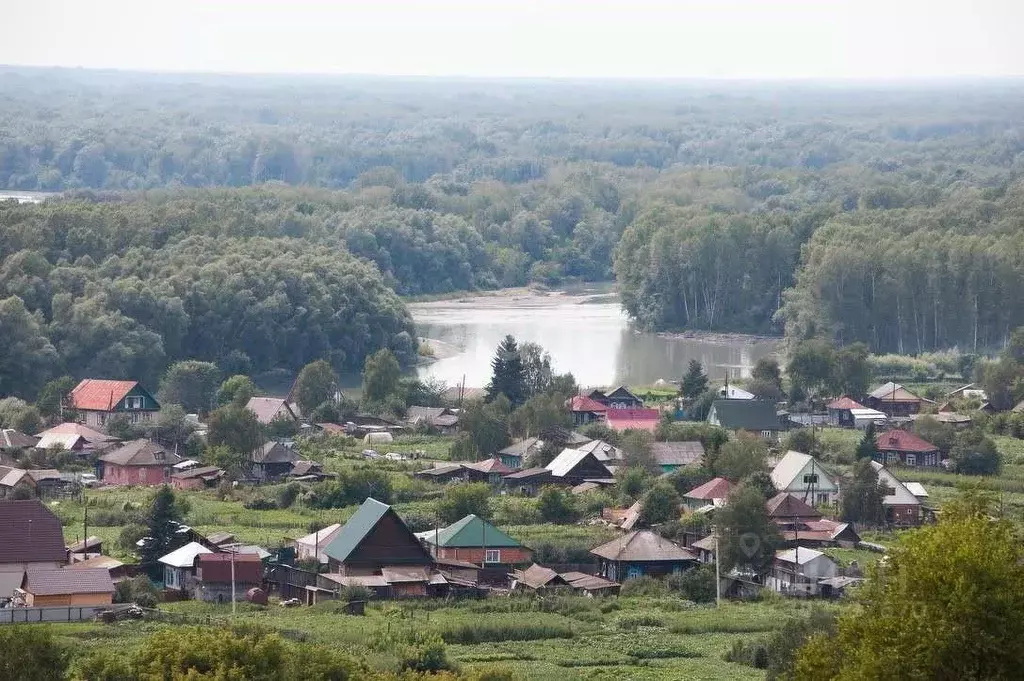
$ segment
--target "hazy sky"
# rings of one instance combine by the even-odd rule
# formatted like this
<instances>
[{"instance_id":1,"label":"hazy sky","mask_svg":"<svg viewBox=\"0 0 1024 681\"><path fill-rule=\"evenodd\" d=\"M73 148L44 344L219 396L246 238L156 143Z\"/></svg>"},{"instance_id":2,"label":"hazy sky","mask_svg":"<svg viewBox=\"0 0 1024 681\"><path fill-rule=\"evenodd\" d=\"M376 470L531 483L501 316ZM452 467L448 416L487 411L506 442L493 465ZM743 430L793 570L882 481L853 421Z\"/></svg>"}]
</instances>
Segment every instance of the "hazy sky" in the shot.
<instances>
[{"instance_id":1,"label":"hazy sky","mask_svg":"<svg viewBox=\"0 0 1024 681\"><path fill-rule=\"evenodd\" d=\"M2 0L1 64L52 65L186 71L354 73L418 75L635 77L824 78L935 77L981 75L1024 75L1024 0L371 0L367 2L288 0Z\"/></svg>"}]
</instances>

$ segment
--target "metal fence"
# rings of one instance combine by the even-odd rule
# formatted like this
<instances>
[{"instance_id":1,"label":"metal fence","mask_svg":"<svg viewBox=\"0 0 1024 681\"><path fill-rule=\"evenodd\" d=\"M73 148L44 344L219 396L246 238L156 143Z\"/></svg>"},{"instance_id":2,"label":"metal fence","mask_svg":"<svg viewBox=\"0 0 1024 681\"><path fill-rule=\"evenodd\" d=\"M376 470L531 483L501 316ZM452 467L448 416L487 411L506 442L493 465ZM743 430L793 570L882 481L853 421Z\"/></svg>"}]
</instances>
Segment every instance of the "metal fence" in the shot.
<instances>
[{"instance_id":1,"label":"metal fence","mask_svg":"<svg viewBox=\"0 0 1024 681\"><path fill-rule=\"evenodd\" d=\"M118 606L51 606L45 607L0 608L0 624L52 622L68 622L89 621L97 617L101 613L117 609Z\"/></svg>"}]
</instances>

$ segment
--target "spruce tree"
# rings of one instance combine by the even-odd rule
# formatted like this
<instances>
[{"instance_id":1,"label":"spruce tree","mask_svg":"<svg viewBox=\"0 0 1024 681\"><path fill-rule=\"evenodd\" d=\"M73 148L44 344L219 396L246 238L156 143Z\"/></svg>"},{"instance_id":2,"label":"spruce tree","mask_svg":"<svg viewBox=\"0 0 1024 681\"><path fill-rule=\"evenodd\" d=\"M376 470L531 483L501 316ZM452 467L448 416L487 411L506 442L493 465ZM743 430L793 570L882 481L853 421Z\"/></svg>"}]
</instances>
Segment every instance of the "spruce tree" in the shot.
<instances>
[{"instance_id":1,"label":"spruce tree","mask_svg":"<svg viewBox=\"0 0 1024 681\"><path fill-rule=\"evenodd\" d=\"M856 451L856 456L857 460L866 458L874 460L877 460L878 451L876 441L874 423L869 423L862 439L858 445Z\"/></svg>"},{"instance_id":2,"label":"spruce tree","mask_svg":"<svg viewBox=\"0 0 1024 681\"><path fill-rule=\"evenodd\" d=\"M493 401L498 395L505 395L514 407L523 404L526 399L526 373L516 339L512 335L507 335L499 346L491 363L493 373L491 382L487 388L487 402Z\"/></svg>"},{"instance_id":3,"label":"spruce tree","mask_svg":"<svg viewBox=\"0 0 1024 681\"><path fill-rule=\"evenodd\" d=\"M155 563L158 558L186 543L186 540L177 534L182 517L179 509L176 505L175 494L169 486L165 485L156 491L151 500L150 507L145 517L148 540L140 552L143 565Z\"/></svg>"},{"instance_id":4,"label":"spruce tree","mask_svg":"<svg viewBox=\"0 0 1024 681\"><path fill-rule=\"evenodd\" d=\"M692 359L689 363L687 371L680 384L680 391L683 397L693 399L699 396L707 390L708 386L708 378L704 371L701 363L697 359Z\"/></svg>"}]
</instances>

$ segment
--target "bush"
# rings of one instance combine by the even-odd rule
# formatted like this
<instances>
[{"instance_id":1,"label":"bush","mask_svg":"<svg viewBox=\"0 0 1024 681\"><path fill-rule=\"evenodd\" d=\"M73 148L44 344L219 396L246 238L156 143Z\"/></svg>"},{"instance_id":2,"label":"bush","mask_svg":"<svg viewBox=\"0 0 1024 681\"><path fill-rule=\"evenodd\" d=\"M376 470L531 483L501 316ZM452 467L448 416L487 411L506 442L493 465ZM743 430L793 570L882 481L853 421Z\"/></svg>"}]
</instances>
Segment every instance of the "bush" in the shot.
<instances>
[{"instance_id":1,"label":"bush","mask_svg":"<svg viewBox=\"0 0 1024 681\"><path fill-rule=\"evenodd\" d=\"M668 588L679 593L684 598L697 603L710 603L716 600L717 590L715 582L716 577L714 566L709 564L705 564L683 573L670 575L667 580Z\"/></svg>"},{"instance_id":2,"label":"bush","mask_svg":"<svg viewBox=\"0 0 1024 681\"><path fill-rule=\"evenodd\" d=\"M624 597L645 596L651 596L660 597L668 594L668 588L665 582L650 576L645 575L640 577L625 580L620 591L620 595Z\"/></svg>"},{"instance_id":3,"label":"bush","mask_svg":"<svg viewBox=\"0 0 1024 681\"><path fill-rule=\"evenodd\" d=\"M660 627L664 626L664 622L661 617L648 613L643 613L639 614L626 614L617 618L616 623L617 628L624 631L636 631L640 626L649 627Z\"/></svg>"},{"instance_id":4,"label":"bush","mask_svg":"<svg viewBox=\"0 0 1024 681\"><path fill-rule=\"evenodd\" d=\"M278 505L276 501L262 497L257 497L247 501L243 505L243 507L250 510L274 510L278 508Z\"/></svg>"},{"instance_id":5,"label":"bush","mask_svg":"<svg viewBox=\"0 0 1024 681\"><path fill-rule=\"evenodd\" d=\"M123 528L118 537L117 544L120 549L127 552L133 552L137 551L137 542L148 534L148 529L145 525L138 523L134 523Z\"/></svg>"},{"instance_id":6,"label":"bush","mask_svg":"<svg viewBox=\"0 0 1024 681\"><path fill-rule=\"evenodd\" d=\"M155 608L159 599L159 591L145 574L133 578L121 581L116 585L113 599L113 603L133 603L145 608Z\"/></svg>"},{"instance_id":7,"label":"bush","mask_svg":"<svg viewBox=\"0 0 1024 681\"><path fill-rule=\"evenodd\" d=\"M440 638L434 635L416 634L412 643L404 647L401 653L400 668L404 671L424 672L431 673L456 669L447 658L445 642Z\"/></svg>"},{"instance_id":8,"label":"bush","mask_svg":"<svg viewBox=\"0 0 1024 681\"><path fill-rule=\"evenodd\" d=\"M354 601L368 601L372 599L374 595L373 591L365 586L357 585L343 587L339 592L338 600L346 603Z\"/></svg>"},{"instance_id":9,"label":"bush","mask_svg":"<svg viewBox=\"0 0 1024 681\"><path fill-rule=\"evenodd\" d=\"M88 519L90 525L101 527L112 527L123 526L141 522L141 520L138 513L130 512L122 510L99 510L90 514Z\"/></svg>"},{"instance_id":10,"label":"bush","mask_svg":"<svg viewBox=\"0 0 1024 681\"><path fill-rule=\"evenodd\" d=\"M279 489L277 496L277 507L283 509L290 508L293 504L302 490L302 486L297 482L292 482Z\"/></svg>"}]
</instances>

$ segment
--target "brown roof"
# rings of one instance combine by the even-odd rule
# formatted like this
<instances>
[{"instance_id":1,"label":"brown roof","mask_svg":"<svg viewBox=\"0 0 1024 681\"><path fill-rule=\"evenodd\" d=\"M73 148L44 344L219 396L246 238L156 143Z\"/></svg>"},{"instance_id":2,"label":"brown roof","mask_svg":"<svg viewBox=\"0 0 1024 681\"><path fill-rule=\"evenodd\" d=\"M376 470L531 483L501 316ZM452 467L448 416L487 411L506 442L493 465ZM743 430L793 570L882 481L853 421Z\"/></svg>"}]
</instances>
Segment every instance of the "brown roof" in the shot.
<instances>
[{"instance_id":1,"label":"brown roof","mask_svg":"<svg viewBox=\"0 0 1024 681\"><path fill-rule=\"evenodd\" d=\"M851 398L847 396L842 396L826 405L828 409L840 410L859 409L865 408L864 406Z\"/></svg>"},{"instance_id":2,"label":"brown roof","mask_svg":"<svg viewBox=\"0 0 1024 681\"><path fill-rule=\"evenodd\" d=\"M820 519L822 514L802 500L791 494L786 492L781 492L767 502L767 508L769 517L774 519L797 518L811 518Z\"/></svg>"},{"instance_id":3,"label":"brown roof","mask_svg":"<svg viewBox=\"0 0 1024 681\"><path fill-rule=\"evenodd\" d=\"M0 563L53 562L62 563L66 561L65 544L60 520L38 499L0 502Z\"/></svg>"},{"instance_id":4,"label":"brown roof","mask_svg":"<svg viewBox=\"0 0 1024 681\"><path fill-rule=\"evenodd\" d=\"M106 463L123 466L171 466L184 460L179 455L169 452L160 445L149 440L140 439L129 442L101 457L100 460Z\"/></svg>"},{"instance_id":5,"label":"brown roof","mask_svg":"<svg viewBox=\"0 0 1024 681\"><path fill-rule=\"evenodd\" d=\"M253 462L261 464L280 463L294 463L300 459L299 454L293 450L276 441L268 441L254 452L252 458Z\"/></svg>"},{"instance_id":6,"label":"brown roof","mask_svg":"<svg viewBox=\"0 0 1024 681\"><path fill-rule=\"evenodd\" d=\"M530 567L525 570L516 570L513 574L518 581L531 588L538 589L547 586L553 581L557 584L565 584L564 580L553 570L534 563Z\"/></svg>"},{"instance_id":7,"label":"brown roof","mask_svg":"<svg viewBox=\"0 0 1024 681\"><path fill-rule=\"evenodd\" d=\"M285 399L266 397L252 397L245 407L256 414L257 420L265 425L269 424L275 417L282 416L297 419L297 414L292 410L291 406Z\"/></svg>"},{"instance_id":8,"label":"brown roof","mask_svg":"<svg viewBox=\"0 0 1024 681\"><path fill-rule=\"evenodd\" d=\"M70 393L72 405L74 409L90 411L112 411L119 402L137 385L137 381L108 380L96 379L83 379Z\"/></svg>"},{"instance_id":9,"label":"brown roof","mask_svg":"<svg viewBox=\"0 0 1024 681\"><path fill-rule=\"evenodd\" d=\"M76 542L66 548L73 553L83 553L88 552L89 549L97 549L97 553L102 544L102 539L97 536L91 535L87 539Z\"/></svg>"},{"instance_id":10,"label":"brown roof","mask_svg":"<svg viewBox=\"0 0 1024 681\"><path fill-rule=\"evenodd\" d=\"M540 479L551 478L552 474L549 469L542 467L532 467L534 468L522 469L508 474L503 477L507 480L530 480L534 478Z\"/></svg>"},{"instance_id":11,"label":"brown roof","mask_svg":"<svg viewBox=\"0 0 1024 681\"><path fill-rule=\"evenodd\" d=\"M230 583L232 557L234 558L235 576L236 583L253 584L262 582L262 564L257 554L237 553L205 553L198 556L197 567L201 570L202 582L207 583Z\"/></svg>"},{"instance_id":12,"label":"brown roof","mask_svg":"<svg viewBox=\"0 0 1024 681\"><path fill-rule=\"evenodd\" d=\"M84 568L62 569L31 569L26 572L22 588L26 591L36 596L47 596L80 594L113 593L114 586L107 568Z\"/></svg>"},{"instance_id":13,"label":"brown roof","mask_svg":"<svg viewBox=\"0 0 1024 681\"><path fill-rule=\"evenodd\" d=\"M323 467L319 462L306 460L301 460L293 463L292 469L290 475L298 477L313 474L321 473Z\"/></svg>"},{"instance_id":14,"label":"brown roof","mask_svg":"<svg viewBox=\"0 0 1024 681\"><path fill-rule=\"evenodd\" d=\"M574 396L570 402L570 411L577 412L604 413L608 410L607 406L587 396Z\"/></svg>"},{"instance_id":15,"label":"brown roof","mask_svg":"<svg viewBox=\"0 0 1024 681\"><path fill-rule=\"evenodd\" d=\"M38 443L39 439L12 429L7 428L0 431L0 448L6 448L17 449L33 447Z\"/></svg>"},{"instance_id":16,"label":"brown roof","mask_svg":"<svg viewBox=\"0 0 1024 681\"><path fill-rule=\"evenodd\" d=\"M473 463L464 464L464 467L470 469L485 473L494 473L504 475L513 472L513 469L502 463L499 458L496 457Z\"/></svg>"},{"instance_id":17,"label":"brown roof","mask_svg":"<svg viewBox=\"0 0 1024 681\"><path fill-rule=\"evenodd\" d=\"M108 442L114 442L119 439L81 424L70 422L65 422L39 433L39 437L49 434L74 434L79 435L89 442L94 444Z\"/></svg>"},{"instance_id":18,"label":"brown roof","mask_svg":"<svg viewBox=\"0 0 1024 681\"><path fill-rule=\"evenodd\" d=\"M658 442L652 443L651 450L656 463L663 466L669 465L684 466L701 462L705 453L702 443L698 441L688 442Z\"/></svg>"},{"instance_id":19,"label":"brown roof","mask_svg":"<svg viewBox=\"0 0 1024 681\"><path fill-rule=\"evenodd\" d=\"M666 538L650 530L635 530L625 535L593 549L591 553L608 560L631 562L688 561L697 561L696 556L687 549Z\"/></svg>"},{"instance_id":20,"label":"brown roof","mask_svg":"<svg viewBox=\"0 0 1024 681\"><path fill-rule=\"evenodd\" d=\"M67 567L74 570L84 569L101 569L110 570L122 567L124 563L110 556L104 555L97 555L73 564Z\"/></svg>"},{"instance_id":21,"label":"brown roof","mask_svg":"<svg viewBox=\"0 0 1024 681\"><path fill-rule=\"evenodd\" d=\"M896 429L881 433L876 436L876 443L879 450L884 451L919 452L932 452L937 451L937 447L914 434L900 429Z\"/></svg>"},{"instance_id":22,"label":"brown roof","mask_svg":"<svg viewBox=\"0 0 1024 681\"><path fill-rule=\"evenodd\" d=\"M683 496L687 498L701 500L723 499L727 498L732 488L732 484L726 478L718 477L689 491Z\"/></svg>"},{"instance_id":23,"label":"brown roof","mask_svg":"<svg viewBox=\"0 0 1024 681\"><path fill-rule=\"evenodd\" d=\"M172 474L171 477L178 479L205 478L209 478L218 477L224 474L224 470L216 466L203 466Z\"/></svg>"},{"instance_id":24,"label":"brown roof","mask_svg":"<svg viewBox=\"0 0 1024 681\"><path fill-rule=\"evenodd\" d=\"M606 589L618 589L621 585L616 582L605 579L601 577L580 572L573 571L562 573L560 576L574 588L581 589L588 591L598 591Z\"/></svg>"}]
</instances>

